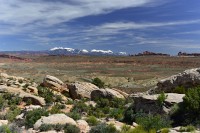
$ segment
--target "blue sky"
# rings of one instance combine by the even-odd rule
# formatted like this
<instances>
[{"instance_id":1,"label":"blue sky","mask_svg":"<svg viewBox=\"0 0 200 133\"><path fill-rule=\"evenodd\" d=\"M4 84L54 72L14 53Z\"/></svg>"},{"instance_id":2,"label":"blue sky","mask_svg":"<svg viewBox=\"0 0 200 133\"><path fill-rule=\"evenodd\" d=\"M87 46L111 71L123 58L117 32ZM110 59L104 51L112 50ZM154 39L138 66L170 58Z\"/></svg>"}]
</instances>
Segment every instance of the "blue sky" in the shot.
<instances>
[{"instance_id":1,"label":"blue sky","mask_svg":"<svg viewBox=\"0 0 200 133\"><path fill-rule=\"evenodd\" d=\"M92 49L112 50L112 51L117 52L124 51L130 53L134 53L141 52L146 50L150 51L174 54L180 51L191 52L200 52L200 0L0 0L0 51L25 50L45 50L54 47L66 47L91 50Z\"/></svg>"}]
</instances>

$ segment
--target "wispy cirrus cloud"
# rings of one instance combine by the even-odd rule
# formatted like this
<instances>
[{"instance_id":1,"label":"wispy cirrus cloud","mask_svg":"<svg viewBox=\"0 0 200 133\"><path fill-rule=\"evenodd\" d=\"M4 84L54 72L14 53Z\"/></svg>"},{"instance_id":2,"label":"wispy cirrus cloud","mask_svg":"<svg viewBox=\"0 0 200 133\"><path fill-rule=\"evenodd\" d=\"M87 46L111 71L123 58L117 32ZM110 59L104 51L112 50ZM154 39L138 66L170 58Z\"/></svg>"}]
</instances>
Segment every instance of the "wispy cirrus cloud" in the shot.
<instances>
[{"instance_id":1,"label":"wispy cirrus cloud","mask_svg":"<svg viewBox=\"0 0 200 133\"><path fill-rule=\"evenodd\" d=\"M33 23L35 23L39 25L51 25L69 21L77 18L86 16L91 15L95 15L102 14L116 10L131 7L136 7L143 6L148 4L152 4L155 0L130 0L126 1L118 0L83 0L85 1L80 0L66 1L60 0L54 1L48 0L37 0L33 1L21 0L14 0L16 1L10 0L0 0L0 22L3 23L10 24L23 25Z\"/></svg>"},{"instance_id":2,"label":"wispy cirrus cloud","mask_svg":"<svg viewBox=\"0 0 200 133\"><path fill-rule=\"evenodd\" d=\"M114 30L124 30L135 29L139 29L152 28L159 27L176 26L183 25L196 24L200 24L200 19L196 19L194 20L189 20L175 21L165 22L167 21L163 22L143 22L139 23L131 22L121 22L107 23L97 27L97 29L101 29Z\"/></svg>"}]
</instances>

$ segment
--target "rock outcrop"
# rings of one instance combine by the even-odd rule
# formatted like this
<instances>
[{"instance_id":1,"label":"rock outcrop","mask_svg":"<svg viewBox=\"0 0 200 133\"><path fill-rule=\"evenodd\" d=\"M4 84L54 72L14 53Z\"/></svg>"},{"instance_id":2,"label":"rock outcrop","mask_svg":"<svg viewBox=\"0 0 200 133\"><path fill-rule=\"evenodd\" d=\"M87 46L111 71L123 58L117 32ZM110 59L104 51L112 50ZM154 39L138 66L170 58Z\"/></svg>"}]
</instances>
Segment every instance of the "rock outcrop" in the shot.
<instances>
[{"instance_id":1,"label":"rock outcrop","mask_svg":"<svg viewBox=\"0 0 200 133\"><path fill-rule=\"evenodd\" d=\"M122 127L125 126L125 123L120 122L115 120L110 120L106 122L106 124L110 124L114 125L117 130L120 131L121 131ZM130 126L131 129L132 127L132 129L136 127L132 126Z\"/></svg>"},{"instance_id":2,"label":"rock outcrop","mask_svg":"<svg viewBox=\"0 0 200 133\"><path fill-rule=\"evenodd\" d=\"M54 114L52 115L51 115L47 117L42 117L41 119L37 120L37 121L34 125L34 129L38 129L42 124L47 124L54 125L59 124L64 125L66 124L77 125L77 124L73 119L69 117L64 114Z\"/></svg>"},{"instance_id":3,"label":"rock outcrop","mask_svg":"<svg viewBox=\"0 0 200 133\"><path fill-rule=\"evenodd\" d=\"M0 120L0 126L7 125L8 125L8 120Z\"/></svg>"},{"instance_id":4,"label":"rock outcrop","mask_svg":"<svg viewBox=\"0 0 200 133\"><path fill-rule=\"evenodd\" d=\"M185 96L184 94L168 93L166 93L167 98L165 100L163 104L163 107L159 106L158 103L157 99L159 95L160 94L150 95L145 95L147 94L142 95L138 95L136 94L131 96L134 100L134 107L136 110L137 113L138 111L142 110L147 113L158 114L156 113L163 114L168 114L170 111L171 107L175 104L181 103L183 101L183 97Z\"/></svg>"},{"instance_id":5,"label":"rock outcrop","mask_svg":"<svg viewBox=\"0 0 200 133\"><path fill-rule=\"evenodd\" d=\"M84 82L76 82L68 85L70 95L72 99L76 99L87 98L91 98L91 92L95 90L96 90L100 89L95 85L90 83Z\"/></svg>"},{"instance_id":6,"label":"rock outcrop","mask_svg":"<svg viewBox=\"0 0 200 133\"><path fill-rule=\"evenodd\" d=\"M27 89L29 93L36 94L37 96L38 92L38 89L37 88L32 86L28 86Z\"/></svg>"},{"instance_id":7,"label":"rock outcrop","mask_svg":"<svg viewBox=\"0 0 200 133\"><path fill-rule=\"evenodd\" d=\"M172 93L175 88L179 86L183 86L184 87L187 89L195 86L200 85L200 68L194 68L196 69L192 69L186 70L183 72L176 75L174 75L165 79L162 80L157 83L157 87L151 90L149 90L150 95L151 94L156 93L166 92L164 93Z\"/></svg>"},{"instance_id":8,"label":"rock outcrop","mask_svg":"<svg viewBox=\"0 0 200 133\"><path fill-rule=\"evenodd\" d=\"M47 75L46 75L44 79L43 78L43 82L42 85L51 89L58 92L68 91L68 89L67 88L61 80L53 76Z\"/></svg>"},{"instance_id":9,"label":"rock outcrop","mask_svg":"<svg viewBox=\"0 0 200 133\"><path fill-rule=\"evenodd\" d=\"M125 97L117 91L110 89L97 89L99 90L95 90L91 92L91 99L94 100L100 98L108 98L106 99L120 98L124 99Z\"/></svg>"},{"instance_id":10,"label":"rock outcrop","mask_svg":"<svg viewBox=\"0 0 200 133\"><path fill-rule=\"evenodd\" d=\"M0 85L0 93L10 93L16 95L17 95L22 98L23 98L23 100L27 101L29 98L32 102L32 104L39 105L46 105L44 98L30 94L30 93L25 92L19 88L15 88L6 86L4 85Z\"/></svg>"},{"instance_id":11,"label":"rock outcrop","mask_svg":"<svg viewBox=\"0 0 200 133\"><path fill-rule=\"evenodd\" d=\"M77 126L80 130L81 133L88 133L90 129L90 128L88 124L85 120L78 120L77 122Z\"/></svg>"}]
</instances>

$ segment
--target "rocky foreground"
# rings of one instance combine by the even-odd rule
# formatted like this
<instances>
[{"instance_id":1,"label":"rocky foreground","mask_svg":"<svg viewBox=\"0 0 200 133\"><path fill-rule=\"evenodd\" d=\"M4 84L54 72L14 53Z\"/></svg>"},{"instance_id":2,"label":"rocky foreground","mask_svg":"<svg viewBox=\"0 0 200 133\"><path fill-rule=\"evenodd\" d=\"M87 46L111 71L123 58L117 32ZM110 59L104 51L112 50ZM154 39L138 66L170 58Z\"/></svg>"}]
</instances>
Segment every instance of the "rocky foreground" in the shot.
<instances>
[{"instance_id":1,"label":"rocky foreground","mask_svg":"<svg viewBox=\"0 0 200 133\"><path fill-rule=\"evenodd\" d=\"M112 88L106 88L99 86L99 82L94 83L82 82L77 82L66 84L58 78L49 75L45 76L41 84L38 84L33 81L21 77L11 76L4 73L0 73L0 132L33 133L45 132L52 133L101 133L137 133L159 132L163 133L190 132L199 132L200 118L200 98L200 92L198 88L200 84L200 68L185 70L184 72L159 81L156 87L147 92L132 94L128 94L122 91ZM195 91L193 102L195 106L189 106L190 99L189 90Z\"/></svg>"}]
</instances>

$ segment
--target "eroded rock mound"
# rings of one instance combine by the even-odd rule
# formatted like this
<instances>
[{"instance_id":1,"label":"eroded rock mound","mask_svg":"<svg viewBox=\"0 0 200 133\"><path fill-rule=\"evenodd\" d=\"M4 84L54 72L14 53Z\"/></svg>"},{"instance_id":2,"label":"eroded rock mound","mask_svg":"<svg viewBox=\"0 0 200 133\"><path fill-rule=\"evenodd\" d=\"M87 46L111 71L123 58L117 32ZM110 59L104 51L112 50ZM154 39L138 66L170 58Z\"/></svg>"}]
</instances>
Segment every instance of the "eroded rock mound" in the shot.
<instances>
[{"instance_id":1,"label":"eroded rock mound","mask_svg":"<svg viewBox=\"0 0 200 133\"><path fill-rule=\"evenodd\" d=\"M88 124L85 120L78 120L77 122L77 126L80 130L81 133L88 133L90 129L90 128Z\"/></svg>"},{"instance_id":2,"label":"eroded rock mound","mask_svg":"<svg viewBox=\"0 0 200 133\"><path fill-rule=\"evenodd\" d=\"M68 85L70 95L72 99L76 99L87 98L91 98L91 92L95 90L96 90L100 89L95 85L90 83L84 82L76 82Z\"/></svg>"},{"instance_id":3,"label":"eroded rock mound","mask_svg":"<svg viewBox=\"0 0 200 133\"><path fill-rule=\"evenodd\" d=\"M183 72L176 75L174 75L165 79L162 80L157 83L157 87L156 88L149 91L150 94L155 93L162 93L160 92L172 93L175 88L179 86L182 86L186 88L187 89L195 86L200 85L200 68L194 68L196 69L192 69L186 70Z\"/></svg>"},{"instance_id":4,"label":"eroded rock mound","mask_svg":"<svg viewBox=\"0 0 200 133\"><path fill-rule=\"evenodd\" d=\"M91 92L91 99L94 100L100 98L108 98L106 99L120 98L124 99L125 97L117 91L112 89L97 89L99 90L95 90Z\"/></svg>"},{"instance_id":5,"label":"eroded rock mound","mask_svg":"<svg viewBox=\"0 0 200 133\"><path fill-rule=\"evenodd\" d=\"M134 100L134 106L137 113L138 111L142 110L147 113L158 114L156 113L163 114L168 114L171 109L171 107L175 104L177 104L183 102L183 96L184 98L185 94L167 93L166 93L166 98L164 102L162 107L159 105L158 104L157 97L158 99L159 94L151 95L145 95L147 94L141 95L143 94L139 95L135 94L136 95L131 95L131 96Z\"/></svg>"},{"instance_id":6,"label":"eroded rock mound","mask_svg":"<svg viewBox=\"0 0 200 133\"><path fill-rule=\"evenodd\" d=\"M68 89L67 88L61 80L53 76L47 75L46 75L44 79L43 78L43 82L42 85L49 88L54 90L55 91L59 92L68 91Z\"/></svg>"},{"instance_id":7,"label":"eroded rock mound","mask_svg":"<svg viewBox=\"0 0 200 133\"><path fill-rule=\"evenodd\" d=\"M64 114L55 114L51 115L47 117L43 117L37 121L34 125L34 129L39 129L39 127L43 124L47 124L54 125L59 124L64 125L66 124L77 125L75 121L71 118L67 116Z\"/></svg>"},{"instance_id":8,"label":"eroded rock mound","mask_svg":"<svg viewBox=\"0 0 200 133\"><path fill-rule=\"evenodd\" d=\"M23 90L20 89L22 88L17 88L9 87L4 85L0 85L0 93L10 93L16 95L17 95L22 98L23 98L23 100L27 101L29 98L32 102L32 104L39 105L46 105L44 98L37 96L31 94L23 91Z\"/></svg>"}]
</instances>

